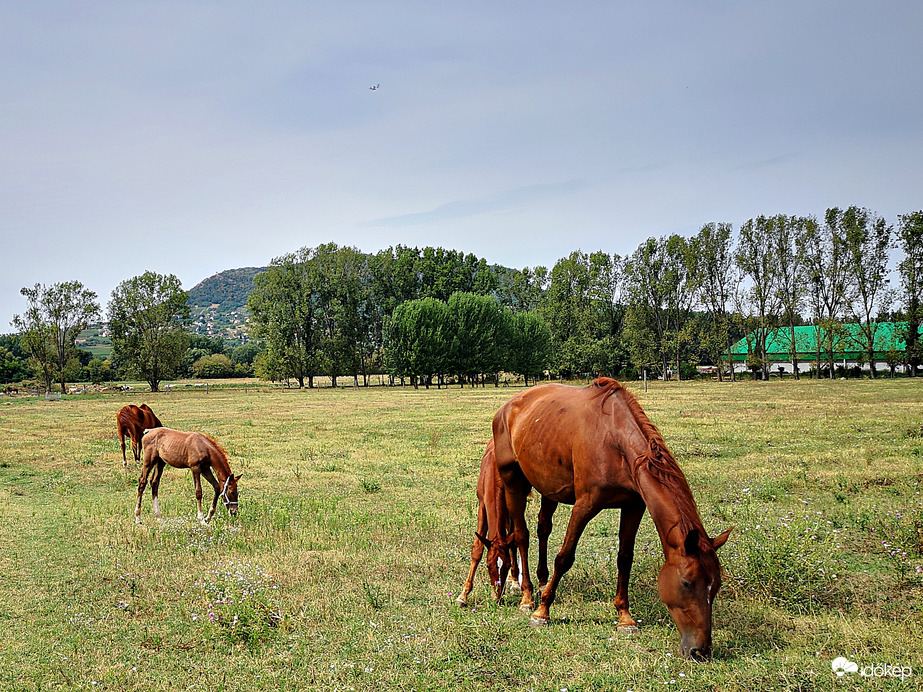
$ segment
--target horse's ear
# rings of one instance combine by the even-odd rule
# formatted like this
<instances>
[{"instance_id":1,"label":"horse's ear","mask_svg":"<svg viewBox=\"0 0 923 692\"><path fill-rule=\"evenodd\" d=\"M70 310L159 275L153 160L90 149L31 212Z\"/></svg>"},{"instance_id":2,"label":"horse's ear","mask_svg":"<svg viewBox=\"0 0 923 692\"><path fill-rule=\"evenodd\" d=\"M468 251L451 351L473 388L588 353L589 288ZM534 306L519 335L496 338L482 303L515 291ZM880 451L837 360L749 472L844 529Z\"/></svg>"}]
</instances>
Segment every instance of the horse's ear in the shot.
<instances>
[{"instance_id":1,"label":"horse's ear","mask_svg":"<svg viewBox=\"0 0 923 692\"><path fill-rule=\"evenodd\" d=\"M712 540L712 545L716 551L723 546L728 539L730 534L734 527L731 527L717 536Z\"/></svg>"},{"instance_id":2,"label":"horse's ear","mask_svg":"<svg viewBox=\"0 0 923 692\"><path fill-rule=\"evenodd\" d=\"M239 481L242 476L242 474L235 476L235 482Z\"/></svg>"},{"instance_id":3,"label":"horse's ear","mask_svg":"<svg viewBox=\"0 0 923 692\"><path fill-rule=\"evenodd\" d=\"M489 549L491 548L491 541L476 531L475 534L478 539Z\"/></svg>"},{"instance_id":4,"label":"horse's ear","mask_svg":"<svg viewBox=\"0 0 923 692\"><path fill-rule=\"evenodd\" d=\"M699 550L699 543L700 533L698 529L692 529L687 534L684 540L684 549L686 554L691 556L697 554Z\"/></svg>"}]
</instances>

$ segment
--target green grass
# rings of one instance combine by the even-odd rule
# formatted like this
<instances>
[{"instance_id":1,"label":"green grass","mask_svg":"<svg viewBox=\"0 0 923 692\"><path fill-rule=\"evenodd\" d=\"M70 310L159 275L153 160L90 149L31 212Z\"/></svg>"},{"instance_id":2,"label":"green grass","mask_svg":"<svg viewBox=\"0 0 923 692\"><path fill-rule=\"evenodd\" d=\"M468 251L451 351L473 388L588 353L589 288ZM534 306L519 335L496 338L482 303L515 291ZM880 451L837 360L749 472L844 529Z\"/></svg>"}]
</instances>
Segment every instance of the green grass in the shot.
<instances>
[{"instance_id":1,"label":"green grass","mask_svg":"<svg viewBox=\"0 0 923 692\"><path fill-rule=\"evenodd\" d=\"M386 388L298 391L255 387L76 397L51 402L25 398L0 403L0 689L220 690L391 689L440 690L664 690L862 689L890 684L910 690L914 683L833 674L830 661L842 655L861 665L912 665L923 676L923 496L923 380L757 383L657 383L637 395L671 447L688 477L709 533L737 526L721 555L727 578L715 608L715 660L699 665L678 656L678 632L657 595L656 584L662 553L649 517L641 525L630 594L640 634L616 636L614 598L618 512L605 512L590 524L578 548L577 562L561 584L550 628L531 630L511 598L499 607L491 604L483 566L469 609L459 610L454 600L466 575L475 521L474 485L493 413L516 389L419 390ZM147 494L140 527L133 520L138 468L123 470L113 421L119 407L144 400L168 426L208 432L228 449L234 473L241 473L241 514L231 520L221 506L211 526L197 524L190 474L169 468L161 485L162 524L155 521ZM569 509L559 509L551 545L560 545Z\"/></svg>"}]
</instances>

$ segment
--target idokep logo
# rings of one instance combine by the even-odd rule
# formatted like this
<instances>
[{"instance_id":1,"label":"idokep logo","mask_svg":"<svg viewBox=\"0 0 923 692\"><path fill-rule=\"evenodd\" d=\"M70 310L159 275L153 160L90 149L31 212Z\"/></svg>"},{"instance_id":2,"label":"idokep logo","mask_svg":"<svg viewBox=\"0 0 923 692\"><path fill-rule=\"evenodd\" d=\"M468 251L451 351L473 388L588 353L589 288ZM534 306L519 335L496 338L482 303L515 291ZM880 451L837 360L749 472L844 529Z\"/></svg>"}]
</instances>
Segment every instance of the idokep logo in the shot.
<instances>
[{"instance_id":1,"label":"idokep logo","mask_svg":"<svg viewBox=\"0 0 923 692\"><path fill-rule=\"evenodd\" d=\"M838 677L844 676L847 672L851 673L858 672L859 668L857 663L850 661L844 657L838 657L832 661L832 669Z\"/></svg>"},{"instance_id":2,"label":"idokep logo","mask_svg":"<svg viewBox=\"0 0 923 692\"><path fill-rule=\"evenodd\" d=\"M838 677L842 677L848 673L858 673L863 677L892 677L904 679L913 676L913 671L911 667L907 666L899 666L890 664L861 666L844 657L838 657L832 661L832 670Z\"/></svg>"}]
</instances>

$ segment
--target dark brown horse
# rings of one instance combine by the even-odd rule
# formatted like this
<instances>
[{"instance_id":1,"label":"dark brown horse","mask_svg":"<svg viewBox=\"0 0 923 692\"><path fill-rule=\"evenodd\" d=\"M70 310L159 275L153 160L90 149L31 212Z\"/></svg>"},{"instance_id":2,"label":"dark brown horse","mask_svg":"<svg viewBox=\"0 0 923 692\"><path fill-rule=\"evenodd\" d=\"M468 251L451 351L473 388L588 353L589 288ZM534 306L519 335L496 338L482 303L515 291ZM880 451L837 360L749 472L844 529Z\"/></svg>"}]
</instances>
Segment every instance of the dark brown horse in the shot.
<instances>
[{"instance_id":1,"label":"dark brown horse","mask_svg":"<svg viewBox=\"0 0 923 692\"><path fill-rule=\"evenodd\" d=\"M121 408L117 414L117 427L123 458L123 466L127 466L125 436L129 435L135 461L140 461L142 438L145 430L153 428L162 427L162 423L146 404L139 406L130 404Z\"/></svg>"},{"instance_id":2,"label":"dark brown horse","mask_svg":"<svg viewBox=\"0 0 923 692\"><path fill-rule=\"evenodd\" d=\"M208 522L214 516L219 496L231 515L237 514L239 504L237 483L240 477L233 476L225 452L220 445L211 438L201 433L180 431L161 427L146 432L143 438L144 454L138 489L138 497L135 513L136 522L141 523L141 503L148 477L152 470L151 487L152 500L155 517L160 520L158 496L159 483L166 464L179 468L187 468L192 471L199 519L203 520L201 475L213 486L215 492L210 511L203 521Z\"/></svg>"},{"instance_id":3,"label":"dark brown horse","mask_svg":"<svg viewBox=\"0 0 923 692\"><path fill-rule=\"evenodd\" d=\"M602 509L620 508L617 593L615 603L619 613L618 630L636 632L637 624L629 612L628 586L636 535L645 509L649 509L664 550L664 564L659 575L659 592L681 634L682 654L699 660L710 657L712 645L712 606L722 582L716 550L726 542L730 529L711 540L705 532L688 483L658 431L632 395L614 380L602 377L589 386L544 385L519 394L501 407L493 420L496 466L506 489L507 504L513 523L513 539L522 554L523 609L535 606L527 559L528 533L524 516L526 497L532 487L552 502L574 505L563 544L555 560L553 574L532 617L532 625L546 624L560 578L573 564L576 545L588 522Z\"/></svg>"}]
</instances>

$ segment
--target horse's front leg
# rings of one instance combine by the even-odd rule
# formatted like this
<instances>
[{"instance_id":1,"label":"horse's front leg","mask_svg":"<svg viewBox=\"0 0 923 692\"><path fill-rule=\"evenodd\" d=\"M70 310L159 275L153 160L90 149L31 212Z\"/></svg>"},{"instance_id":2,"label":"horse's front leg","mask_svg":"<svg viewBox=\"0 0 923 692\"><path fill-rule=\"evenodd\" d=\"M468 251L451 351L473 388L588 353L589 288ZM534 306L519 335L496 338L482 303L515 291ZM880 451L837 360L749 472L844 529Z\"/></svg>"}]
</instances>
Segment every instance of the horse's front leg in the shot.
<instances>
[{"instance_id":1,"label":"horse's front leg","mask_svg":"<svg viewBox=\"0 0 923 692\"><path fill-rule=\"evenodd\" d=\"M620 511L619 544L617 559L618 582L615 602L619 615L617 630L621 632L632 633L639 631L637 623L630 614L629 609L628 586L633 561L635 542L640 523L646 508L643 503L638 506L623 507Z\"/></svg>"},{"instance_id":2,"label":"horse's front leg","mask_svg":"<svg viewBox=\"0 0 923 692\"><path fill-rule=\"evenodd\" d=\"M209 467L203 467L200 472L209 482L214 487L214 495L210 511L204 520L206 523L210 521L216 510L217 504L221 491L221 486L213 474ZM197 486L197 495L199 511L199 518L202 519L201 498L202 493L200 483Z\"/></svg>"},{"instance_id":3,"label":"horse's front leg","mask_svg":"<svg viewBox=\"0 0 923 692\"><path fill-rule=\"evenodd\" d=\"M481 537L486 537L488 527L485 507L483 503L479 502L477 530L471 551L471 561L468 576L456 601L460 607L466 607L468 603L468 597L473 589L474 578L478 566L483 556L484 548Z\"/></svg>"},{"instance_id":4,"label":"horse's front leg","mask_svg":"<svg viewBox=\"0 0 923 692\"><path fill-rule=\"evenodd\" d=\"M204 516L202 508L202 498L203 494L201 482L201 471L197 468L191 468L194 481L195 496L197 505L197 518L200 522L204 520Z\"/></svg>"},{"instance_id":5,"label":"horse's front leg","mask_svg":"<svg viewBox=\"0 0 923 692\"><path fill-rule=\"evenodd\" d=\"M554 601L557 587L560 580L573 564L577 544L588 522L598 514L599 508L585 500L578 500L573 507L563 544L555 559L554 570L549 583L541 595L541 601L531 618L530 625L537 626L548 624L550 617L549 610Z\"/></svg>"}]
</instances>

